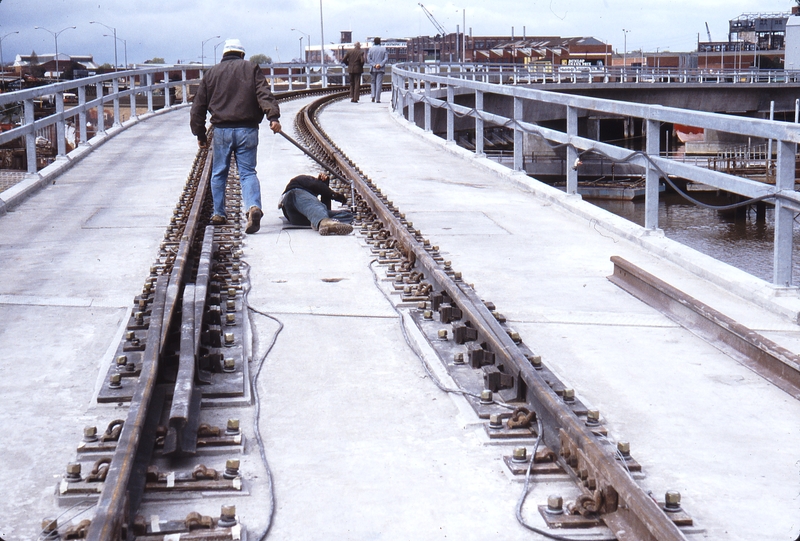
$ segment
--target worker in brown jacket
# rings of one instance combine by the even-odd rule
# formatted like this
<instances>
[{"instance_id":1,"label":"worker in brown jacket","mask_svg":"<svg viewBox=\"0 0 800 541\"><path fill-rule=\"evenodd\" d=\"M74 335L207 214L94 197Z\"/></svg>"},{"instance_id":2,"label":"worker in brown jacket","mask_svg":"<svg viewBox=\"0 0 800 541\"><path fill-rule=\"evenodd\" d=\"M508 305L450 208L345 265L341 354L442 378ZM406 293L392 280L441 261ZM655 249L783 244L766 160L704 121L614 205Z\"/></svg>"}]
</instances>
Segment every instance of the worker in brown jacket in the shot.
<instances>
[{"instance_id":1,"label":"worker in brown jacket","mask_svg":"<svg viewBox=\"0 0 800 541\"><path fill-rule=\"evenodd\" d=\"M361 48L360 42L355 42L354 48L348 51L343 58L342 62L347 68L350 80L350 90L351 102L358 103L361 83L361 78L365 61L365 57L364 52Z\"/></svg>"}]
</instances>

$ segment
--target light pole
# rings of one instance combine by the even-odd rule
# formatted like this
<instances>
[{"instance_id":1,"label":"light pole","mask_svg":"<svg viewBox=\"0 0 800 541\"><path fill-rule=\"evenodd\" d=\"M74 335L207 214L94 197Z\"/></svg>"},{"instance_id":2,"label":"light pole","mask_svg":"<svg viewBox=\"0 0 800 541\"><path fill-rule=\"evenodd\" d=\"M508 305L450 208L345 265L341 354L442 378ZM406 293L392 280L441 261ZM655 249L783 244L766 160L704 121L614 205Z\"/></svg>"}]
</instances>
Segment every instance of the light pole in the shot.
<instances>
[{"instance_id":1,"label":"light pole","mask_svg":"<svg viewBox=\"0 0 800 541\"><path fill-rule=\"evenodd\" d=\"M307 44L310 49L311 47L311 35L299 29L293 28L292 27L291 31L296 31L307 37ZM304 62L306 61L306 57L305 52L302 46L302 35L300 39L301 47L301 61Z\"/></svg>"},{"instance_id":2,"label":"light pole","mask_svg":"<svg viewBox=\"0 0 800 541\"><path fill-rule=\"evenodd\" d=\"M127 57L127 47L126 40L114 36L109 34L104 34L103 37L111 37L115 38L115 40L123 41L124 49L124 56L125 68L126 70L128 66Z\"/></svg>"},{"instance_id":3,"label":"light pole","mask_svg":"<svg viewBox=\"0 0 800 541\"><path fill-rule=\"evenodd\" d=\"M325 41L324 40L324 30L323 19L322 0L320 0L320 16L321 38L321 63L324 67L325 62L324 45Z\"/></svg>"},{"instance_id":4,"label":"light pole","mask_svg":"<svg viewBox=\"0 0 800 541\"><path fill-rule=\"evenodd\" d=\"M217 39L221 37L218 35L209 38L201 42L201 66L204 66L204 47L205 43L213 39Z\"/></svg>"},{"instance_id":5,"label":"light pole","mask_svg":"<svg viewBox=\"0 0 800 541\"><path fill-rule=\"evenodd\" d=\"M216 57L216 53L217 47L218 47L224 43L224 41L221 42L220 42L215 45L214 46L214 64L216 65L217 62Z\"/></svg>"},{"instance_id":6,"label":"light pole","mask_svg":"<svg viewBox=\"0 0 800 541\"><path fill-rule=\"evenodd\" d=\"M4 39L10 35L15 34L20 34L18 33L20 32L16 31L15 32L11 32L4 35L4 36L0 37L0 74L4 74L5 72L4 67L4 63L2 53L2 43L3 39Z\"/></svg>"},{"instance_id":7,"label":"light pole","mask_svg":"<svg viewBox=\"0 0 800 541\"><path fill-rule=\"evenodd\" d=\"M114 68L116 72L118 66L117 45L116 28L112 27L100 22L94 21L90 21L89 25L90 24L98 24L105 27L110 30L111 30L114 38ZM126 64L127 66L127 61Z\"/></svg>"},{"instance_id":8,"label":"light pole","mask_svg":"<svg viewBox=\"0 0 800 541\"><path fill-rule=\"evenodd\" d=\"M627 64L627 35L630 31L623 28L622 30L624 34L624 47L623 68L623 78L624 78L626 70Z\"/></svg>"},{"instance_id":9,"label":"light pole","mask_svg":"<svg viewBox=\"0 0 800 541\"><path fill-rule=\"evenodd\" d=\"M60 75L58 63L58 36L63 32L69 29L76 29L76 26L72 26L64 28L56 32L50 30L39 26L35 26L34 29L41 29L46 31L50 33L54 36L55 46L55 51L56 73L60 79Z\"/></svg>"}]
</instances>

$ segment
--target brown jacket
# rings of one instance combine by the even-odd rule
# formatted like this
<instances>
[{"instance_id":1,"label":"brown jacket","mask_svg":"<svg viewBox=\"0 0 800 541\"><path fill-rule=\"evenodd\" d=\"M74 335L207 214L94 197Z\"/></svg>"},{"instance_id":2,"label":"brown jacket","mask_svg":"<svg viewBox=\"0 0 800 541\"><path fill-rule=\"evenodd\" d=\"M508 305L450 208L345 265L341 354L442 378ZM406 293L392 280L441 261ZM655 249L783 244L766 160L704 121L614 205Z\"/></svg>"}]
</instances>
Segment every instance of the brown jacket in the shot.
<instances>
[{"instance_id":1,"label":"brown jacket","mask_svg":"<svg viewBox=\"0 0 800 541\"><path fill-rule=\"evenodd\" d=\"M211 124L220 127L257 127L265 115L270 121L280 119L280 110L277 101L271 92L265 78L257 64L233 55L225 55L219 64L208 70L201 81L191 109L190 122L191 132L201 140L205 140L206 134L205 123L207 112L211 113Z\"/></svg>"},{"instance_id":2,"label":"brown jacket","mask_svg":"<svg viewBox=\"0 0 800 541\"><path fill-rule=\"evenodd\" d=\"M353 48L346 53L342 61L347 67L347 72L350 74L362 74L364 70L363 68L365 61L365 57L363 49L359 48Z\"/></svg>"}]
</instances>

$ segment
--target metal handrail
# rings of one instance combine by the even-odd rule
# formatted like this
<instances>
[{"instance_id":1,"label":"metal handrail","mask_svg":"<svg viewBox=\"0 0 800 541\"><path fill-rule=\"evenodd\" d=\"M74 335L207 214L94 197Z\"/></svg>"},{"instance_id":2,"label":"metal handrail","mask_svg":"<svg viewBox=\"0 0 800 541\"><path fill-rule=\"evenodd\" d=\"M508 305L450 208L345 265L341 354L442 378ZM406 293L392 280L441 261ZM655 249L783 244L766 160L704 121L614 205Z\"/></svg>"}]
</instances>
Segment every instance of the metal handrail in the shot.
<instances>
[{"instance_id":1,"label":"metal handrail","mask_svg":"<svg viewBox=\"0 0 800 541\"><path fill-rule=\"evenodd\" d=\"M800 211L800 195L795 190L795 158L800 136L800 125L786 122L744 118L728 115L596 98L548 91L517 85L494 84L477 80L481 74L476 69L470 77L460 77L415 65L396 65L393 70L393 108L415 123L415 104L421 104L424 112L423 128L431 132L433 108L445 110L447 118L447 141L454 142L455 115L474 119L476 133L483 133L485 123L507 127L514 131L514 170L523 171L523 134L531 134L567 148L567 164L577 163L579 155L586 152L599 153L617 161L624 161L642 167L646 172L645 226L649 230L658 229L658 199L660 178L665 175L677 176L750 198L768 199L775 204L775 227L773 284L780 287L790 287L792 283L792 235L794 214ZM771 185L665 158L659 155L661 123L674 123L777 141L777 155L774 168L776 184ZM646 125L646 147L643 153L578 136L578 111L642 119ZM567 124L566 132L542 127L525 120L522 107L525 101L564 107ZM501 95L513 100L513 116L504 116L484 109L485 94ZM567 170L567 194L577 194L578 170L570 166ZM455 95L473 94L475 107L460 106L455 101ZM483 137L476 137L475 153L483 156Z\"/></svg>"}]
</instances>

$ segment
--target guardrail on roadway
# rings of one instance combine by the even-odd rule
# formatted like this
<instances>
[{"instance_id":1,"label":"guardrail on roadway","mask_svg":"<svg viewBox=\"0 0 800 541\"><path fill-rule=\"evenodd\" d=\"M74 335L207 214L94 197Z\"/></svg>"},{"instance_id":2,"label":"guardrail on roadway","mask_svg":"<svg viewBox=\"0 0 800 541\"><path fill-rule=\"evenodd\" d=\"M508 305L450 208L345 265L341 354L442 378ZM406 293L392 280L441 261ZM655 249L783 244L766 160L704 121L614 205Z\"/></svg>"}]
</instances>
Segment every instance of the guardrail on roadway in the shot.
<instances>
[{"instance_id":1,"label":"guardrail on roadway","mask_svg":"<svg viewBox=\"0 0 800 541\"><path fill-rule=\"evenodd\" d=\"M800 195L795 190L795 157L800 137L800 125L786 122L754 119L566 94L519 86L494 84L478 80L480 75L428 73L419 66L398 65L393 68L393 108L415 123L415 104L422 104L424 129L431 132L432 110L436 108L445 110L447 119L447 142L454 142L455 116L474 118L476 134L482 133L487 123L512 129L514 134L514 170L523 171L523 134L530 134L567 149L567 163L578 165L580 156L588 152L600 154L619 162L633 163L646 170L645 227L650 230L658 229L659 179L669 175L687 179L754 200L769 200L775 203L774 267L773 284L779 287L790 287L792 283L792 239L794 216L800 212ZM775 167L775 186L669 159L659 155L661 122L679 124L775 141L777 152ZM580 111L640 119L645 123L646 147L642 153L578 136L578 117ZM527 102L563 106L567 128L564 132L540 126L523 120L523 104ZM487 94L501 95L513 98L513 114L509 117L487 111L483 101ZM578 167L568 167L566 193L577 194L578 182ZM456 95L473 94L475 107L456 104ZM475 154L484 156L483 137L476 137Z\"/></svg>"}]
</instances>

